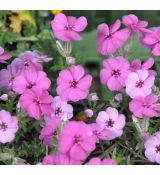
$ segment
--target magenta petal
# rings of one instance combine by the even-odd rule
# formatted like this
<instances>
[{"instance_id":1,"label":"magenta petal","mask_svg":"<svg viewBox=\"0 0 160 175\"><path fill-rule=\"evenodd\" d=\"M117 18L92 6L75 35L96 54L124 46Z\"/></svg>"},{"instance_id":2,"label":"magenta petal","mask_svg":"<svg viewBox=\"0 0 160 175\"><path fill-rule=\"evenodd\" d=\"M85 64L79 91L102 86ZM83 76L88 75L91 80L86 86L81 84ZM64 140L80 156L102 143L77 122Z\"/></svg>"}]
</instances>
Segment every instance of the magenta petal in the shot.
<instances>
[{"instance_id":1,"label":"magenta petal","mask_svg":"<svg viewBox=\"0 0 160 175\"><path fill-rule=\"evenodd\" d=\"M87 24L87 19L86 18L82 16L83 17L81 17L76 20L76 24L74 25L73 30L78 31L76 32L80 32L83 31L86 27L88 23Z\"/></svg>"},{"instance_id":2,"label":"magenta petal","mask_svg":"<svg viewBox=\"0 0 160 175\"><path fill-rule=\"evenodd\" d=\"M74 144L69 153L70 153L71 158L75 159L76 160L84 160L86 157L86 153L83 149L79 144Z\"/></svg>"},{"instance_id":3,"label":"magenta petal","mask_svg":"<svg viewBox=\"0 0 160 175\"><path fill-rule=\"evenodd\" d=\"M91 75L87 75L84 77L78 82L77 87L81 89L82 90L86 90L86 89L90 88L92 81L92 76Z\"/></svg>"},{"instance_id":4,"label":"magenta petal","mask_svg":"<svg viewBox=\"0 0 160 175\"><path fill-rule=\"evenodd\" d=\"M34 103L33 103L29 105L27 109L27 111L31 117L32 117L38 120L41 118L41 113L39 108L38 105L37 105Z\"/></svg>"},{"instance_id":5,"label":"magenta petal","mask_svg":"<svg viewBox=\"0 0 160 175\"><path fill-rule=\"evenodd\" d=\"M114 24L110 26L110 33L114 33L115 32L120 28L121 22L119 19L117 20L116 20Z\"/></svg>"}]
</instances>

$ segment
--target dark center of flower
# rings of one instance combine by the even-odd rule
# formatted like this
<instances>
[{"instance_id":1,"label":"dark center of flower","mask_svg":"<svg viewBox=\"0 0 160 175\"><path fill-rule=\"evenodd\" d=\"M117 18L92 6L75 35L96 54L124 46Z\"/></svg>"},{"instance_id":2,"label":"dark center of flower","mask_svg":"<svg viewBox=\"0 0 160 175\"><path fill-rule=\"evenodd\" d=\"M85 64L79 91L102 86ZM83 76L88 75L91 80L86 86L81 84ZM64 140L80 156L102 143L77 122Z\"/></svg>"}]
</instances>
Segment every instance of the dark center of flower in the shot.
<instances>
[{"instance_id":1,"label":"dark center of flower","mask_svg":"<svg viewBox=\"0 0 160 175\"><path fill-rule=\"evenodd\" d=\"M80 144L81 140L79 136L75 137L75 143Z\"/></svg>"},{"instance_id":2,"label":"dark center of flower","mask_svg":"<svg viewBox=\"0 0 160 175\"><path fill-rule=\"evenodd\" d=\"M24 62L24 66L27 67L29 66L29 64L26 60L26 62Z\"/></svg>"},{"instance_id":3,"label":"dark center of flower","mask_svg":"<svg viewBox=\"0 0 160 175\"><path fill-rule=\"evenodd\" d=\"M113 70L112 72L112 76L116 77L120 76L120 70L116 69L118 70Z\"/></svg>"},{"instance_id":4,"label":"dark center of flower","mask_svg":"<svg viewBox=\"0 0 160 175\"><path fill-rule=\"evenodd\" d=\"M157 147L156 145L156 152L159 153L160 153L160 143Z\"/></svg>"},{"instance_id":5,"label":"dark center of flower","mask_svg":"<svg viewBox=\"0 0 160 175\"><path fill-rule=\"evenodd\" d=\"M147 103L143 103L143 107L146 108L150 108L151 105Z\"/></svg>"},{"instance_id":6,"label":"dark center of flower","mask_svg":"<svg viewBox=\"0 0 160 175\"><path fill-rule=\"evenodd\" d=\"M0 130L7 131L5 130L9 127L4 123L2 122L0 125Z\"/></svg>"},{"instance_id":7,"label":"dark center of flower","mask_svg":"<svg viewBox=\"0 0 160 175\"><path fill-rule=\"evenodd\" d=\"M26 87L29 89L30 89L34 86L36 85L33 83L30 84Z\"/></svg>"},{"instance_id":8,"label":"dark center of flower","mask_svg":"<svg viewBox=\"0 0 160 175\"><path fill-rule=\"evenodd\" d=\"M76 88L76 87L78 83L79 82L73 81L71 82L70 83L70 87Z\"/></svg>"},{"instance_id":9,"label":"dark center of flower","mask_svg":"<svg viewBox=\"0 0 160 175\"><path fill-rule=\"evenodd\" d=\"M55 115L58 116L61 112L62 114L62 111L60 107L58 107L55 111Z\"/></svg>"},{"instance_id":10,"label":"dark center of flower","mask_svg":"<svg viewBox=\"0 0 160 175\"><path fill-rule=\"evenodd\" d=\"M141 81L136 82L136 87L138 88L142 88L142 87L144 83L144 82L140 80Z\"/></svg>"},{"instance_id":11,"label":"dark center of flower","mask_svg":"<svg viewBox=\"0 0 160 175\"><path fill-rule=\"evenodd\" d=\"M65 30L72 30L73 26L71 25L67 25L69 26L65 26Z\"/></svg>"},{"instance_id":12,"label":"dark center of flower","mask_svg":"<svg viewBox=\"0 0 160 175\"><path fill-rule=\"evenodd\" d=\"M14 77L12 76L9 77L9 82L12 82L14 79Z\"/></svg>"},{"instance_id":13,"label":"dark center of flower","mask_svg":"<svg viewBox=\"0 0 160 175\"><path fill-rule=\"evenodd\" d=\"M39 105L41 103L39 99L39 98L36 97L34 100L34 102L38 104Z\"/></svg>"},{"instance_id":14,"label":"dark center of flower","mask_svg":"<svg viewBox=\"0 0 160 175\"><path fill-rule=\"evenodd\" d=\"M107 123L107 127L111 127L112 128L115 122L111 119L108 119L110 120L105 123Z\"/></svg>"}]
</instances>

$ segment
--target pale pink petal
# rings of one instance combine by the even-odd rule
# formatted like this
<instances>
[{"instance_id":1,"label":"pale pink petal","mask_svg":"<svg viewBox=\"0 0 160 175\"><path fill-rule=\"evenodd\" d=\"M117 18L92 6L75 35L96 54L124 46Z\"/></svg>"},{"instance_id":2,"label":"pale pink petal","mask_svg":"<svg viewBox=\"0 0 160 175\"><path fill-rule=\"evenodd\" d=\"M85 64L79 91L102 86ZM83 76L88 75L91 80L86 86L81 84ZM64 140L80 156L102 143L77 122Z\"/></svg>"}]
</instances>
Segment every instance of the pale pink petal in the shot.
<instances>
[{"instance_id":1,"label":"pale pink petal","mask_svg":"<svg viewBox=\"0 0 160 175\"><path fill-rule=\"evenodd\" d=\"M145 156L152 162L155 162L156 158L156 152L155 148L147 148L145 152Z\"/></svg>"},{"instance_id":2,"label":"pale pink petal","mask_svg":"<svg viewBox=\"0 0 160 175\"><path fill-rule=\"evenodd\" d=\"M117 110L115 108L109 107L108 107L106 111L110 119L116 120L117 119L119 115Z\"/></svg>"}]
</instances>

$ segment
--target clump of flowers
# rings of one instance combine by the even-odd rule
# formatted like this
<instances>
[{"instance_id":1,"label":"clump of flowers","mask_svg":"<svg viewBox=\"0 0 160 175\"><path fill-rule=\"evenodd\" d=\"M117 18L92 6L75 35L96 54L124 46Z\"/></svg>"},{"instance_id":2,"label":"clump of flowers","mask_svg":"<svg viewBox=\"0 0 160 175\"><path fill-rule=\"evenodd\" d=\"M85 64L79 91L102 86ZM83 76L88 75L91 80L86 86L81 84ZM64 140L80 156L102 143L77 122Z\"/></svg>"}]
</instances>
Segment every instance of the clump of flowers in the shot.
<instances>
[{"instance_id":1,"label":"clump of flowers","mask_svg":"<svg viewBox=\"0 0 160 175\"><path fill-rule=\"evenodd\" d=\"M97 52L105 57L102 63L102 68L99 72L99 79L104 88L102 92L100 86L92 74L84 68L73 54L72 48L73 41L79 41L83 39L80 33L86 29L88 23L86 18L82 16L78 18L71 16L67 16L61 12L56 14L51 22L51 27L54 37L57 50L61 57L58 61L47 55L37 50L31 51L26 51L14 58L0 47L0 62L2 66L0 73L0 140L1 146L0 153L2 156L0 162L20 165L31 164L54 165L106 165L147 163L150 162L160 164L160 133L158 130L154 135L155 129L159 128L160 105L159 103L160 91L157 79L158 75L154 66L156 62L155 56L160 56L159 33L160 28L155 28L147 29L148 22L140 19L133 14L123 16L121 20L116 20L114 24L109 26L106 22L99 25L96 39L97 43ZM141 45L151 50L152 56L150 56L144 61L137 59L130 61L130 49L135 36L139 36L139 41ZM38 155L35 160L31 160L35 155L35 151ZM107 96L103 94L106 91ZM124 24L124 28L120 27Z\"/></svg>"}]
</instances>

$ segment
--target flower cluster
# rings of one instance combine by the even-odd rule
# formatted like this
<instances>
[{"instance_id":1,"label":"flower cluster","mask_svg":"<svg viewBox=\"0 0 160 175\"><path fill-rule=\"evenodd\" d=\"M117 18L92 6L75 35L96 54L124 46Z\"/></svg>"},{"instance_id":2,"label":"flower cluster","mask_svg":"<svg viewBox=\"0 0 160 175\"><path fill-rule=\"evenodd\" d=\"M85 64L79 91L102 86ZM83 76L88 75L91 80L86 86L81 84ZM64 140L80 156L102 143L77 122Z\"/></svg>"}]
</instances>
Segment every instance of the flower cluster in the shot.
<instances>
[{"instance_id":1,"label":"flower cluster","mask_svg":"<svg viewBox=\"0 0 160 175\"><path fill-rule=\"evenodd\" d=\"M79 32L84 31L88 23L86 18L82 16L78 18L60 13L54 16L56 17L51 21L51 26L54 36L57 40L57 49L62 56L66 58L62 69L58 73L57 79L53 82L47 75L44 68L44 63L52 60L52 58L38 51L27 51L21 54L8 65L6 69L0 70L0 86L5 93L0 96L0 100L7 104L11 92L15 95L15 99L18 99L17 108L13 110L17 117L12 117L10 113L4 110L0 110L0 143L12 142L18 129L18 120L21 120L21 115L28 116L33 120L34 119L41 128L39 132L39 141L46 147L46 154L42 161L42 165L116 165L118 162L112 159L111 154L107 156L103 153L105 143L111 143L123 136L124 129L128 121L137 126L137 130L144 140L145 156L152 162L160 163L160 133L158 132L150 137L148 131L148 126L144 129L141 124L154 117L160 117L160 112L159 95L156 91L156 83L155 81L157 74L153 67L155 60L150 56L144 63L139 59L132 60L127 56L125 48L132 40L135 35L139 36L140 43L145 47L150 48L153 56L160 56L160 35L159 28L147 29L148 22L138 19L138 17L132 14L123 16L122 20L117 19L114 24L110 26L104 23L99 25L96 39L97 43L97 52L106 57L103 61L103 67L100 71L100 82L110 91L115 94L114 99L108 103L105 102L101 105L100 99L95 92L90 93L92 84L94 80L93 76L87 73L82 65L76 64L76 60L72 55L72 41L78 41L83 39ZM10 59L12 55L4 54L4 49L0 47L0 63L7 63L6 60ZM77 112L75 105L83 105L83 110ZM101 155L96 154L99 147L102 147ZM55 92L51 90L55 86ZM122 24L125 28L120 28ZM18 162L19 165L24 162Z\"/></svg>"}]
</instances>

